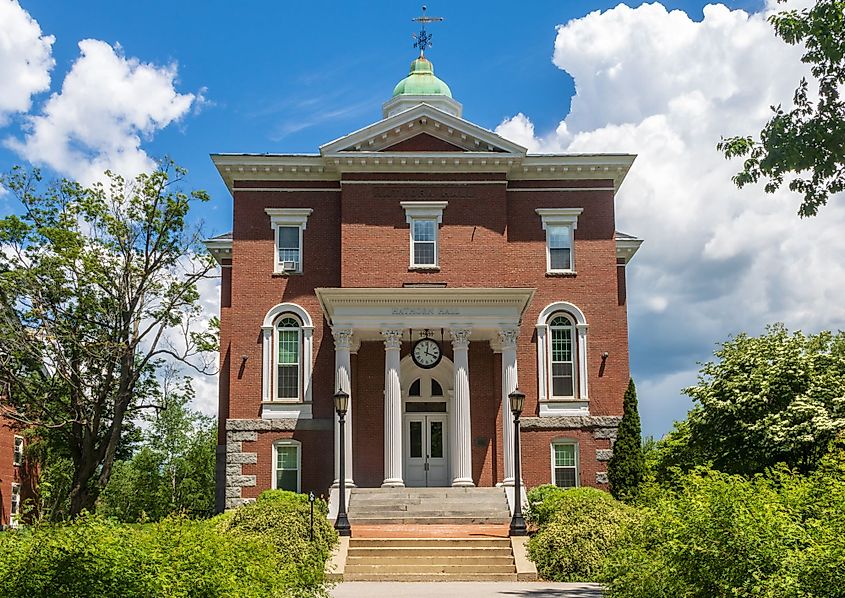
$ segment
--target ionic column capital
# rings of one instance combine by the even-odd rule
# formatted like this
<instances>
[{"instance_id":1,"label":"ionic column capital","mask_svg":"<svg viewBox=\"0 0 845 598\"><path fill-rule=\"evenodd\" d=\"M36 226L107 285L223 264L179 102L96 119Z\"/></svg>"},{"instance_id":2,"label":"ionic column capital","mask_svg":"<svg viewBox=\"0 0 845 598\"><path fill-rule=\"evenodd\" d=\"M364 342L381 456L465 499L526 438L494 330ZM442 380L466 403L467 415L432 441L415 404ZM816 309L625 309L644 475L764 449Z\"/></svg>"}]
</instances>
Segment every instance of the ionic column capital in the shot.
<instances>
[{"instance_id":1,"label":"ionic column capital","mask_svg":"<svg viewBox=\"0 0 845 598\"><path fill-rule=\"evenodd\" d=\"M384 342L386 349L399 349L401 346L403 330L397 329L384 329L380 331L384 338Z\"/></svg>"},{"instance_id":2,"label":"ionic column capital","mask_svg":"<svg viewBox=\"0 0 845 598\"><path fill-rule=\"evenodd\" d=\"M471 329L467 328L454 328L450 330L452 337L452 346L456 349L464 349L468 348L469 342L469 337L471 333Z\"/></svg>"}]
</instances>

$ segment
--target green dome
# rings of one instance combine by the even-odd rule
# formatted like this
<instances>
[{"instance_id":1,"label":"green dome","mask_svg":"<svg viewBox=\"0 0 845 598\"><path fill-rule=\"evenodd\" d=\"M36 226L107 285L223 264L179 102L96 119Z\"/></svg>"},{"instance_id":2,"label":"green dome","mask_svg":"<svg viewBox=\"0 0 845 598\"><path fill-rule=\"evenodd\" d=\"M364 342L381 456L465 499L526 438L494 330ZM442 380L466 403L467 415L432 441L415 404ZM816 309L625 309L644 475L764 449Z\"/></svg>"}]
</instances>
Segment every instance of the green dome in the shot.
<instances>
[{"instance_id":1,"label":"green dome","mask_svg":"<svg viewBox=\"0 0 845 598\"><path fill-rule=\"evenodd\" d=\"M409 76L400 81L396 86L393 93L393 97L404 95L439 95L451 98L452 95L448 85L434 75L434 71L433 64L422 56L412 61Z\"/></svg>"}]
</instances>

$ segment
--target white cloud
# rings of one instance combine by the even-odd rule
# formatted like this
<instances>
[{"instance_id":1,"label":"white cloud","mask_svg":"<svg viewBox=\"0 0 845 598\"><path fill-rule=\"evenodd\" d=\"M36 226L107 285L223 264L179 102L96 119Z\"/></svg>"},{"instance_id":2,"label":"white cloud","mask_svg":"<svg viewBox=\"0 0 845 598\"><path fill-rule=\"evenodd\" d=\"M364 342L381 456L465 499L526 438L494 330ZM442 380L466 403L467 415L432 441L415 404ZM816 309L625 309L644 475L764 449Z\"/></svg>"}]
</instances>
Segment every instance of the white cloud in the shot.
<instances>
[{"instance_id":1,"label":"white cloud","mask_svg":"<svg viewBox=\"0 0 845 598\"><path fill-rule=\"evenodd\" d=\"M28 130L23 140L11 139L6 143L30 162L47 165L61 173L69 175L86 184L101 178L104 170L110 169L126 176L132 176L153 166L153 161L141 147L142 141L187 114L197 99L194 94L179 94L175 88L177 69L175 64L156 66L124 55L119 45L113 47L103 41L88 39L79 42L80 54L65 78L60 92L53 94L45 104L42 114L28 118Z\"/></svg>"},{"instance_id":2,"label":"white cloud","mask_svg":"<svg viewBox=\"0 0 845 598\"><path fill-rule=\"evenodd\" d=\"M618 228L646 239L629 272L632 364L642 390L659 394L641 399L645 432L663 434L669 426L668 414L679 415L673 405L686 405L673 381L690 378L688 369L711 355L715 343L740 330L759 334L766 323L784 321L789 327L810 330L843 327L845 313L840 291L845 287L845 266L838 257L845 254L845 202L838 196L814 219L798 219L799 197L786 191L770 196L759 187L736 190L731 180L741 163L727 161L714 149L721 136L757 133L770 115L769 105L788 102L806 67L800 61L801 50L776 39L764 13L751 14L717 5L705 6L703 21L697 22L681 11L667 11L661 4L645 4L636 8L620 5L603 13L595 12L558 27L553 63L573 76L577 88L570 113L555 132L537 135L530 120L521 113L501 124L497 131L534 151L629 152L639 155L617 198Z\"/></svg>"},{"instance_id":3,"label":"white cloud","mask_svg":"<svg viewBox=\"0 0 845 598\"><path fill-rule=\"evenodd\" d=\"M31 106L31 101L34 94L48 90L50 85L50 72L55 63L51 52L55 37L43 35L39 25L15 0L0 0L0 127L6 123L10 114L18 112L28 112Z\"/></svg>"}]
</instances>

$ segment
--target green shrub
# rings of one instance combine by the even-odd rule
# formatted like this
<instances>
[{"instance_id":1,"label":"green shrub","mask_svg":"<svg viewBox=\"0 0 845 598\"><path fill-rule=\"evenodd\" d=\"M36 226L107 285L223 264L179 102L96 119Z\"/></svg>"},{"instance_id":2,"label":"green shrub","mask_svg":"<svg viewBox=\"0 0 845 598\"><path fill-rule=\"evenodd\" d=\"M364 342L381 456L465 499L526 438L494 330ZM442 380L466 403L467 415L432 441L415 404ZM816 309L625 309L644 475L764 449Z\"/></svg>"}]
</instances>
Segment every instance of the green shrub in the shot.
<instances>
[{"instance_id":1,"label":"green shrub","mask_svg":"<svg viewBox=\"0 0 845 598\"><path fill-rule=\"evenodd\" d=\"M154 524L123 525L96 516L84 516L71 523L56 525L45 525L0 535L0 597L36 596L65 596L77 598L145 598L153 596L211 598L233 596L253 597L286 595L283 576L275 567L276 555L274 549L253 538L241 538L220 534L207 522L192 521L182 518L168 518Z\"/></svg>"},{"instance_id":2,"label":"green shrub","mask_svg":"<svg viewBox=\"0 0 845 598\"><path fill-rule=\"evenodd\" d=\"M557 509L557 505L561 498L568 490L550 484L546 484L529 489L527 493L527 499L528 505L524 513L524 517L528 523L538 527L546 525L551 519Z\"/></svg>"},{"instance_id":3,"label":"green shrub","mask_svg":"<svg viewBox=\"0 0 845 598\"><path fill-rule=\"evenodd\" d=\"M337 534L327 518L328 504L320 498L314 501L313 540L309 540L310 520L310 506L307 495L278 490L264 491L255 503L245 505L237 509L227 518L219 521L218 528L225 533L253 538L271 546L277 551L280 569L286 580L286 586L295 592L307 592L321 587L324 582L324 566L337 540Z\"/></svg>"},{"instance_id":4,"label":"green shrub","mask_svg":"<svg viewBox=\"0 0 845 598\"><path fill-rule=\"evenodd\" d=\"M845 437L839 436L811 475L800 475L782 465L752 479L701 468L685 474L676 469L671 487L647 484L639 498L642 515L607 559L604 574L609 598L757 596L769 598L845 598L845 586L842 582L845 561Z\"/></svg>"},{"instance_id":5,"label":"green shrub","mask_svg":"<svg viewBox=\"0 0 845 598\"><path fill-rule=\"evenodd\" d=\"M539 530L528 542L529 557L537 566L538 571L544 578L559 581L593 581L601 570L604 557L615 545L621 536L625 527L633 521L636 512L604 492L591 488L581 488L565 490L542 487L533 490L534 498L543 497L532 504L530 509L532 520L540 526ZM532 496L529 492L529 502Z\"/></svg>"},{"instance_id":6,"label":"green shrub","mask_svg":"<svg viewBox=\"0 0 845 598\"><path fill-rule=\"evenodd\" d=\"M327 594L323 576L324 564L337 537L326 517L327 507L324 501L315 501L315 541L308 541L309 505L306 497L289 493L266 493L256 503L206 521L196 521L173 516L151 524L123 524L98 516L84 516L68 524L40 525L0 534L0 598L26 596L49 596L81 598L136 598L163 597L182 598L323 596Z\"/></svg>"}]
</instances>

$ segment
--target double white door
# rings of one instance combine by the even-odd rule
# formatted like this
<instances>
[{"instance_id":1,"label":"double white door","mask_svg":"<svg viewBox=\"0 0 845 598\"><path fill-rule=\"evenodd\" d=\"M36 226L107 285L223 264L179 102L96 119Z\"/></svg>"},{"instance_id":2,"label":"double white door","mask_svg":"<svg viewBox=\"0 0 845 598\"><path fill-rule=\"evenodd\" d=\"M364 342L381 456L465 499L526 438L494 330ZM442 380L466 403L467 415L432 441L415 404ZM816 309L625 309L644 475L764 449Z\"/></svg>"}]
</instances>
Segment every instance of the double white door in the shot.
<instances>
[{"instance_id":1,"label":"double white door","mask_svg":"<svg viewBox=\"0 0 845 598\"><path fill-rule=\"evenodd\" d=\"M449 486L448 469L447 415L443 414L405 414L404 436L404 447L405 462L404 479L406 486L419 487Z\"/></svg>"}]
</instances>

